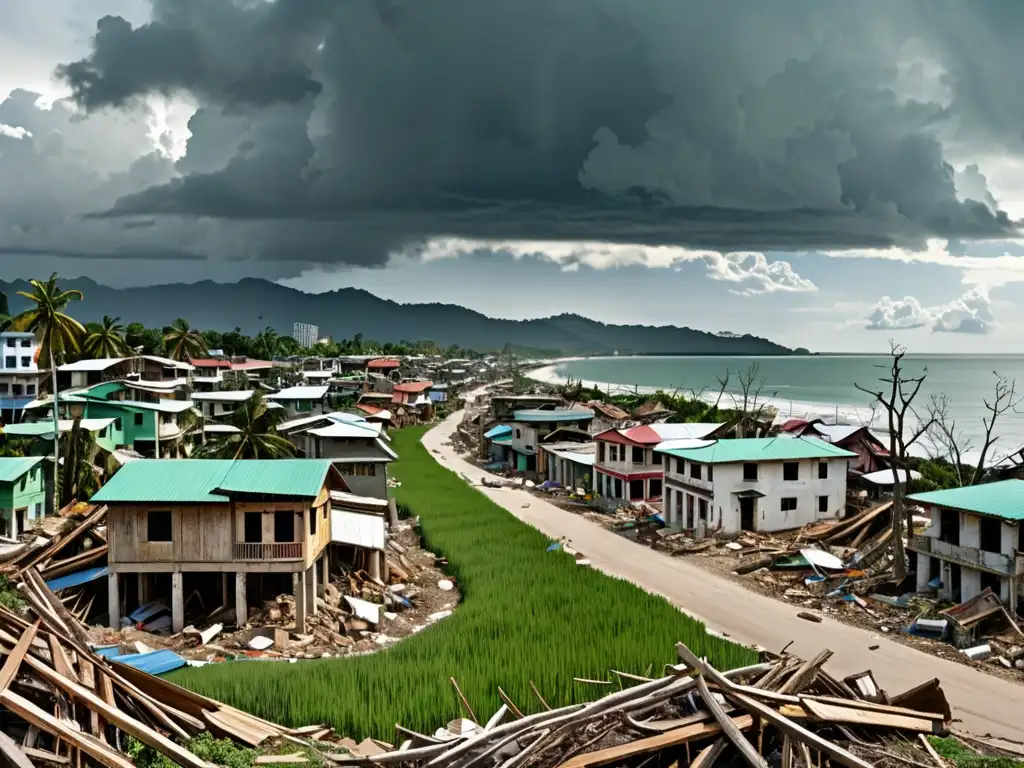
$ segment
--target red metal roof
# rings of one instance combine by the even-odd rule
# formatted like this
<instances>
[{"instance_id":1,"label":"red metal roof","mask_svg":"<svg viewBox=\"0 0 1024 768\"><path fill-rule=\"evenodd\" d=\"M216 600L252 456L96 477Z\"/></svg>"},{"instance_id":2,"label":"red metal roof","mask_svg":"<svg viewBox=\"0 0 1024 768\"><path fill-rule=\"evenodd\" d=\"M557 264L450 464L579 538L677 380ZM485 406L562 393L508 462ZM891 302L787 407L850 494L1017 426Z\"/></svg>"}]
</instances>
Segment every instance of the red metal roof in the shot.
<instances>
[{"instance_id":1,"label":"red metal roof","mask_svg":"<svg viewBox=\"0 0 1024 768\"><path fill-rule=\"evenodd\" d=\"M230 363L231 370L246 370L268 368L274 367L272 361L254 360L248 360L244 362Z\"/></svg>"},{"instance_id":2,"label":"red metal roof","mask_svg":"<svg viewBox=\"0 0 1024 768\"><path fill-rule=\"evenodd\" d=\"M623 431L623 434L631 441L641 444L657 444L663 441L661 435L651 427L647 425L640 425L642 426L633 427Z\"/></svg>"},{"instance_id":3,"label":"red metal roof","mask_svg":"<svg viewBox=\"0 0 1024 768\"><path fill-rule=\"evenodd\" d=\"M780 427L781 430L785 432L793 432L798 430L808 424L808 420L797 418L792 418L783 423Z\"/></svg>"},{"instance_id":4,"label":"red metal roof","mask_svg":"<svg viewBox=\"0 0 1024 768\"><path fill-rule=\"evenodd\" d=\"M191 359L190 362L193 366L200 368L230 368L232 364L228 361L219 359Z\"/></svg>"},{"instance_id":5,"label":"red metal roof","mask_svg":"<svg viewBox=\"0 0 1024 768\"><path fill-rule=\"evenodd\" d=\"M355 407L370 415L374 415L381 412L386 409L374 405L366 404L356 404Z\"/></svg>"},{"instance_id":6,"label":"red metal roof","mask_svg":"<svg viewBox=\"0 0 1024 768\"><path fill-rule=\"evenodd\" d=\"M414 382L405 382L394 385L393 391L402 393L413 394L423 392L432 387L433 383L430 381L418 381Z\"/></svg>"},{"instance_id":7,"label":"red metal roof","mask_svg":"<svg viewBox=\"0 0 1024 768\"><path fill-rule=\"evenodd\" d=\"M401 363L398 359L375 359L370 361L366 364L368 368L385 369L394 369L400 367Z\"/></svg>"}]
</instances>

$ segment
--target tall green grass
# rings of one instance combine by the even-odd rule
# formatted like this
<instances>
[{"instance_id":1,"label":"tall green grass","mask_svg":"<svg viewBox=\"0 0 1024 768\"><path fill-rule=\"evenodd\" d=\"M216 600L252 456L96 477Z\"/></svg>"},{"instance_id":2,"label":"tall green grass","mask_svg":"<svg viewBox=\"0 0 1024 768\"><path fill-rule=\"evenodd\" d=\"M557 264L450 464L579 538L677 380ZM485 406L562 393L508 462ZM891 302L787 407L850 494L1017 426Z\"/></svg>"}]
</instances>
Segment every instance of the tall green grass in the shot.
<instances>
[{"instance_id":1,"label":"tall green grass","mask_svg":"<svg viewBox=\"0 0 1024 768\"><path fill-rule=\"evenodd\" d=\"M479 719L487 718L502 704L496 691L500 685L525 712L540 708L529 689L531 679L553 707L606 694L608 688L572 682L573 676L608 679L609 668L640 674L674 660L674 644L680 640L722 669L756 662L755 652L705 633L702 623L684 615L666 601L625 582L578 565L562 552L545 552L550 540L466 485L459 476L441 467L421 445L422 427L395 433L393 443L401 458L390 471L402 484L396 491L397 500L420 516L427 547L448 558L464 597L452 616L382 652L370 656L289 664L240 662L180 670L172 675L173 681L263 717L291 726L324 722L353 737L392 738L395 722L427 733L461 713L449 679L455 677Z\"/></svg>"}]
</instances>

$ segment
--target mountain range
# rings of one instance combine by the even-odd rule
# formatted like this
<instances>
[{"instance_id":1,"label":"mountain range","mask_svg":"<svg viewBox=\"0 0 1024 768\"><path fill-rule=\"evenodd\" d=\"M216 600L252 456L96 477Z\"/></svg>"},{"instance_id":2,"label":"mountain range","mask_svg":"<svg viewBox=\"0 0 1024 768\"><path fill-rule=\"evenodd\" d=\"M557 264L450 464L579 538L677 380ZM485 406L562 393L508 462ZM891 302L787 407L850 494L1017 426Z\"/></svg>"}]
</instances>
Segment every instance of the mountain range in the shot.
<instances>
[{"instance_id":1,"label":"mountain range","mask_svg":"<svg viewBox=\"0 0 1024 768\"><path fill-rule=\"evenodd\" d=\"M541 319L513 320L491 318L467 308L448 304L402 304L380 298L362 289L346 288L318 294L309 294L262 279L247 278L235 283L195 282L115 289L85 278L60 280L61 288L82 290L84 300L73 304L69 312L82 322L98 321L105 315L120 317L122 322L140 322L149 327L162 327L183 316L194 328L226 331L236 327L251 335L269 325L283 335L291 335L294 321L318 325L320 335L346 339L358 333L377 342L431 340L442 346L455 345L481 351L501 349L507 344L520 350L581 355L621 354L764 355L806 354L807 350L793 350L763 338L748 335L720 334L674 326L611 325L569 313ZM15 293L28 288L26 281L0 282L0 290L7 294L12 315L27 307L27 300Z\"/></svg>"}]
</instances>

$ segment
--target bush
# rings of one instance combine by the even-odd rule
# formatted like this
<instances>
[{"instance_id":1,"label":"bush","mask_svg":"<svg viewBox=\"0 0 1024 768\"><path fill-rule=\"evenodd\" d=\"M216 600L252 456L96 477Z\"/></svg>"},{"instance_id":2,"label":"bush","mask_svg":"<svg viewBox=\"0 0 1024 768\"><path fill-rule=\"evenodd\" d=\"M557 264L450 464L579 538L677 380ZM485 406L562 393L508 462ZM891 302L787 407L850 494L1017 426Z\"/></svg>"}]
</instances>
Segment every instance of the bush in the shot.
<instances>
[{"instance_id":1,"label":"bush","mask_svg":"<svg viewBox=\"0 0 1024 768\"><path fill-rule=\"evenodd\" d=\"M449 678L455 677L479 719L488 718L501 704L497 690L500 685L524 712L540 709L529 688L532 680L552 707L587 700L607 692L602 687L574 683L572 677L607 678L609 668L640 674L675 660L674 644L681 640L723 670L756 662L754 651L706 634L702 624L680 612L667 601L590 568L579 566L562 552L546 552L550 540L486 498L436 462L420 444L423 427L396 432L392 442L401 457L390 473L402 483L394 490L397 501L419 515L427 548L449 560L465 599L453 615L384 651L364 657L285 664L237 662L176 671L172 678L185 686L289 727L323 722L357 739L369 736L391 740L395 722L427 734L461 714Z\"/></svg>"}]
</instances>

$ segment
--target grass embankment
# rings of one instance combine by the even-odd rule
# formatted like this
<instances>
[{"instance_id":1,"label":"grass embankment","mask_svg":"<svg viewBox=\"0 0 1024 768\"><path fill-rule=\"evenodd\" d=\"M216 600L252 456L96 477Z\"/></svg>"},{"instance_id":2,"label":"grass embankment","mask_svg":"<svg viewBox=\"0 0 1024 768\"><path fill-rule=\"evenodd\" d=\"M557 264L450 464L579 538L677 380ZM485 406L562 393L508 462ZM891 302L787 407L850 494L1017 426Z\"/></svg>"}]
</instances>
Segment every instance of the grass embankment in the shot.
<instances>
[{"instance_id":1,"label":"grass embankment","mask_svg":"<svg viewBox=\"0 0 1024 768\"><path fill-rule=\"evenodd\" d=\"M609 668L640 674L674 660L674 644L681 640L722 669L756 662L753 651L706 634L701 623L684 615L666 601L575 562L561 552L545 552L549 540L465 484L457 475L441 467L420 444L423 428L395 433L393 443L401 458L390 471L403 484L396 491L397 500L420 516L427 548L448 558L465 598L452 616L382 652L370 656L298 663L240 662L182 670L171 677L176 682L276 722L292 726L324 722L357 739L369 735L391 740L395 722L428 733L461 713L449 678L455 677L478 717L485 720L502 704L496 691L500 685L525 712L540 709L529 688L531 679L553 707L607 694L607 687L573 683L572 677L607 679Z\"/></svg>"}]
</instances>

